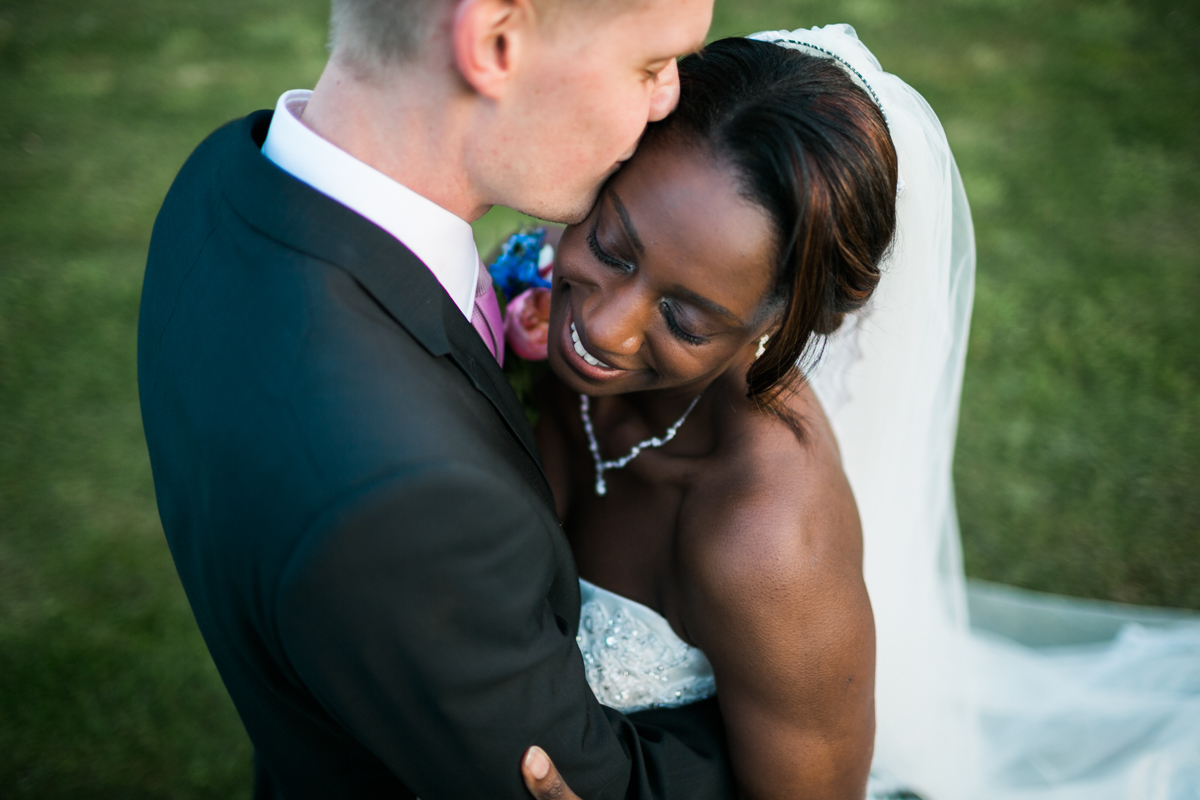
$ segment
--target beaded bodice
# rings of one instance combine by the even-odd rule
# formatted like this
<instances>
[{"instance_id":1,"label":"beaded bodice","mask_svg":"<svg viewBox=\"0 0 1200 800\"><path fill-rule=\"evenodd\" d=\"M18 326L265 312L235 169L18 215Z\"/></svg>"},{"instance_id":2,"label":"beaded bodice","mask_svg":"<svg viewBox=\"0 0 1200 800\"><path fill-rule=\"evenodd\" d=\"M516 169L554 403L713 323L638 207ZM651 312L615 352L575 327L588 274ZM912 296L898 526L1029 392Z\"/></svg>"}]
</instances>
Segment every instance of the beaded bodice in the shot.
<instances>
[{"instance_id":1,"label":"beaded bodice","mask_svg":"<svg viewBox=\"0 0 1200 800\"><path fill-rule=\"evenodd\" d=\"M681 706L716 694L712 667L703 652L682 640L671 628L667 620L650 608L580 579L582 600L580 624L577 641L584 659L587 681L601 703L626 713L659 707Z\"/></svg>"}]
</instances>

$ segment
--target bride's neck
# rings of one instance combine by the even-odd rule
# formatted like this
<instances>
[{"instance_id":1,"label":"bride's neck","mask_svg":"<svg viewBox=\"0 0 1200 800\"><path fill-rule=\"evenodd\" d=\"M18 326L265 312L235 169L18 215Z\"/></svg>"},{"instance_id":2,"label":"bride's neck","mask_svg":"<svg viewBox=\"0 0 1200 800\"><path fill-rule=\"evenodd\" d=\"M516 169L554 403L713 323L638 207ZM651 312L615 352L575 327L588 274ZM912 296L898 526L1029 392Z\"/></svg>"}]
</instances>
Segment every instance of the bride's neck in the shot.
<instances>
[{"instance_id":1,"label":"bride's neck","mask_svg":"<svg viewBox=\"0 0 1200 800\"><path fill-rule=\"evenodd\" d=\"M641 392L620 396L620 400L635 414L642 420L648 429L658 431L665 430L675 424L704 390L700 389L690 389L682 392L674 389L648 392Z\"/></svg>"},{"instance_id":2,"label":"bride's neck","mask_svg":"<svg viewBox=\"0 0 1200 800\"><path fill-rule=\"evenodd\" d=\"M621 400L644 421L651 430L664 430L675 423L684 413L698 396L705 395L705 399L699 403L689 417L689 426L693 432L701 425L695 424L711 417L707 410L713 406L712 401L718 397L725 401L731 400L735 402L744 400L746 391L745 374L748 365L739 362L708 381L682 387L633 393L621 396Z\"/></svg>"},{"instance_id":3,"label":"bride's neck","mask_svg":"<svg viewBox=\"0 0 1200 800\"><path fill-rule=\"evenodd\" d=\"M651 389L592 398L591 404L593 420L599 429L629 421L632 415L654 435L660 435L679 420L697 397L704 396L688 416L689 423L681 429L679 435L689 439L700 429L707 427L711 431L721 413L726 409L738 413L755 403L747 397L746 375L756 356L757 342L742 349L720 371L682 386L659 389Z\"/></svg>"}]
</instances>

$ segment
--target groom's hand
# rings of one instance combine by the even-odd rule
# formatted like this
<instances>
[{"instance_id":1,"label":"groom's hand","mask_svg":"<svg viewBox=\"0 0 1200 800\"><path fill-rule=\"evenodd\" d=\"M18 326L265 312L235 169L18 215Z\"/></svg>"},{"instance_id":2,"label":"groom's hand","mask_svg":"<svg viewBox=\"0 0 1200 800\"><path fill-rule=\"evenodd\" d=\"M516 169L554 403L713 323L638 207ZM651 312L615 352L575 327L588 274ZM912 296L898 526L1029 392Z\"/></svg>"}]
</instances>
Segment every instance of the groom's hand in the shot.
<instances>
[{"instance_id":1,"label":"groom's hand","mask_svg":"<svg viewBox=\"0 0 1200 800\"><path fill-rule=\"evenodd\" d=\"M581 800L578 796L569 788L557 771L549 757L540 747L534 746L527 750L522 762L522 772L526 786L536 800Z\"/></svg>"}]
</instances>

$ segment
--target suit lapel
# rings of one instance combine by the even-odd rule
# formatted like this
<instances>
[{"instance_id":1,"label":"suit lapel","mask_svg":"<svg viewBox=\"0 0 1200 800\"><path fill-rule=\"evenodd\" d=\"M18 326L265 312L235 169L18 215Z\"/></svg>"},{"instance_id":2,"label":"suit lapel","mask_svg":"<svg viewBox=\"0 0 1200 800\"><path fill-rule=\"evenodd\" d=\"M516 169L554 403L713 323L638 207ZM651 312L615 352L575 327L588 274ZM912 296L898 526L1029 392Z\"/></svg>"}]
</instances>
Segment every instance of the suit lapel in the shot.
<instances>
[{"instance_id":1,"label":"suit lapel","mask_svg":"<svg viewBox=\"0 0 1200 800\"><path fill-rule=\"evenodd\" d=\"M529 479L553 510L554 504L531 429L519 402L490 351L426 266L400 242L376 225L281 170L260 152L273 113L263 110L233 125L242 126L221 169L226 199L240 217L266 235L346 270L374 299L434 357L448 357L495 409L537 467Z\"/></svg>"},{"instance_id":2,"label":"suit lapel","mask_svg":"<svg viewBox=\"0 0 1200 800\"><path fill-rule=\"evenodd\" d=\"M396 250L396 258L390 261L355 259L341 265L403 326L436 355L445 355L462 371L476 389L486 397L538 467L540 482L545 483L535 439L523 409L499 365L476 330L466 319L425 265L403 245L385 233ZM429 335L428 326L440 331L441 336ZM429 345L444 343L435 353ZM413 298L421 298L414 308ZM423 330L425 335L418 334L414 328Z\"/></svg>"}]
</instances>

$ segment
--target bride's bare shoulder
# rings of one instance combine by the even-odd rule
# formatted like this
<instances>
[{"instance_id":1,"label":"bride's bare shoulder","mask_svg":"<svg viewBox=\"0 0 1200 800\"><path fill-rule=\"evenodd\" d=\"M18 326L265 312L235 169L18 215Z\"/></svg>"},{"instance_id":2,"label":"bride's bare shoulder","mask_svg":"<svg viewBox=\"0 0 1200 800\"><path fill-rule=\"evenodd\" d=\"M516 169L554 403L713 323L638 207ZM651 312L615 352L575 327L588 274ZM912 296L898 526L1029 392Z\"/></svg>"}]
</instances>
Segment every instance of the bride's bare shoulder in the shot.
<instances>
[{"instance_id":1,"label":"bride's bare shoulder","mask_svg":"<svg viewBox=\"0 0 1200 800\"><path fill-rule=\"evenodd\" d=\"M714 600L770 585L773 592L790 586L808 593L818 585L837 595L862 591L862 544L860 523L853 495L843 470L834 436L814 394L804 388L787 403L793 419L731 404L722 419L718 452L687 498L681 511L678 546L688 587Z\"/></svg>"},{"instance_id":2,"label":"bride's bare shoulder","mask_svg":"<svg viewBox=\"0 0 1200 800\"><path fill-rule=\"evenodd\" d=\"M830 432L814 398L796 398L789 408L799 416L803 435L798 438L784 420L742 413L726 431L733 437L728 457L689 494L678 533L678 617L690 641L703 650L712 663L731 746L760 768L779 768L799 785L845 786L848 767L866 773L874 727L874 621L862 574L862 544L857 511ZM788 761L797 751L810 754L801 762ZM832 791L818 790L820 796L834 796Z\"/></svg>"},{"instance_id":3,"label":"bride's bare shoulder","mask_svg":"<svg viewBox=\"0 0 1200 800\"><path fill-rule=\"evenodd\" d=\"M815 393L805 386L788 398L783 411L761 410L745 398L734 396L720 399L716 416L717 446L703 473L697 477L691 503L702 519L728 515L762 517L764 522L789 520L784 527L817 533L828 532L842 539L842 534L853 536L858 533L858 521L849 484L843 470L836 438Z\"/></svg>"}]
</instances>

